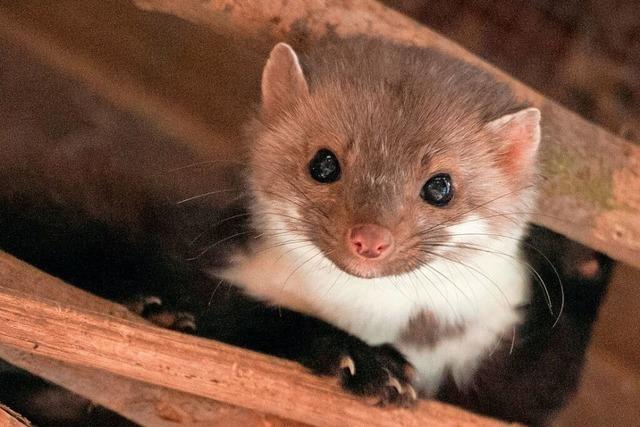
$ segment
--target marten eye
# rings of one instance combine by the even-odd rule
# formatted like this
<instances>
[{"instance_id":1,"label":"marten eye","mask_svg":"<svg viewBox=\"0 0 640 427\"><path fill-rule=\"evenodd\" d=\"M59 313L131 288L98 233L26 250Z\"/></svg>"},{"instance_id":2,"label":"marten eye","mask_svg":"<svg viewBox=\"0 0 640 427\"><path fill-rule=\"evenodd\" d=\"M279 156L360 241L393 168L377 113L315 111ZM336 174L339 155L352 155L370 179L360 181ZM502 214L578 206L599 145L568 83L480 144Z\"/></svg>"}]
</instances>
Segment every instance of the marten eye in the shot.
<instances>
[{"instance_id":1,"label":"marten eye","mask_svg":"<svg viewBox=\"0 0 640 427\"><path fill-rule=\"evenodd\" d=\"M427 202L435 206L443 206L449 203L453 197L453 190L452 181L450 175L444 173L440 173L433 176L425 183L421 190L421 197Z\"/></svg>"},{"instance_id":2,"label":"marten eye","mask_svg":"<svg viewBox=\"0 0 640 427\"><path fill-rule=\"evenodd\" d=\"M340 178L341 172L340 165L334 153L327 149L320 149L310 162L309 167L310 174L313 179L321 183L331 183L336 181Z\"/></svg>"}]
</instances>

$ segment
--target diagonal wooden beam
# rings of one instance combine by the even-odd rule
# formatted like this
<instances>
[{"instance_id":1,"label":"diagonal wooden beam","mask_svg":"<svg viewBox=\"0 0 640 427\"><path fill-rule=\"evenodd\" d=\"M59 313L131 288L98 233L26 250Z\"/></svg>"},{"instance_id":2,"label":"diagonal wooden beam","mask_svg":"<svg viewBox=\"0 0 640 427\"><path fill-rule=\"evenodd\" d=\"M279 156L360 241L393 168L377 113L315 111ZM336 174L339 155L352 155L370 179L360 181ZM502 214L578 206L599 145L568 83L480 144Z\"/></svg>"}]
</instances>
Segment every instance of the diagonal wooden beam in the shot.
<instances>
[{"instance_id":1,"label":"diagonal wooden beam","mask_svg":"<svg viewBox=\"0 0 640 427\"><path fill-rule=\"evenodd\" d=\"M7 427L28 427L33 425L30 422L19 414L4 405L0 404L0 425Z\"/></svg>"},{"instance_id":2,"label":"diagonal wooden beam","mask_svg":"<svg viewBox=\"0 0 640 427\"><path fill-rule=\"evenodd\" d=\"M371 0L301 0L294 2L283 0L254 1L247 0L133 0L143 10L172 14L220 33L231 34L264 46L279 40L286 40L298 47L304 48L329 33L344 36L363 34L391 39L398 42L437 48L489 71L499 80L507 83L518 97L541 109L543 120L542 162L544 181L535 221L621 261L640 267L640 147L616 136L583 119L440 35L405 16Z\"/></svg>"},{"instance_id":3,"label":"diagonal wooden beam","mask_svg":"<svg viewBox=\"0 0 640 427\"><path fill-rule=\"evenodd\" d=\"M233 426L241 426L302 427L308 425L265 414L228 404L159 386L122 377L105 371L81 367L45 357L17 350L9 346L0 344L0 358L16 366L62 387L97 404L109 409L142 426L167 427L183 426L196 427L205 427L218 425ZM0 416L0 425L5 426Z\"/></svg>"},{"instance_id":4,"label":"diagonal wooden beam","mask_svg":"<svg viewBox=\"0 0 640 427\"><path fill-rule=\"evenodd\" d=\"M28 352L0 343L0 358L18 367L63 387L111 410L141 425L151 425L160 427L181 426L203 427L214 425L247 426L298 427L302 424L270 415L163 387L126 378L105 371L82 367ZM30 295L54 305L59 312L65 307L81 307L92 312L101 313L112 319L125 319L132 322L146 324L145 320L135 315L122 306L97 297L67 284L5 253L0 251L0 289L9 289L19 295ZM0 425L4 425L1 416Z\"/></svg>"},{"instance_id":5,"label":"diagonal wooden beam","mask_svg":"<svg viewBox=\"0 0 640 427\"><path fill-rule=\"evenodd\" d=\"M195 396L194 401L203 398L265 416L265 421L282 420L321 426L341 426L346 425L379 426L399 425L408 426L435 425L480 426L499 426L500 422L469 413L439 402L422 401L412 410L372 407L345 392L332 380L312 375L297 364L212 341L158 328L132 318L121 307L95 297L77 297L77 290L0 251L0 336L0 355L16 360L11 351L33 355L81 368L80 373L88 369L106 372L108 378L122 377L126 379L183 393L182 406L188 403L187 394ZM54 298L36 297L27 290L45 290L45 295ZM56 295L75 295L64 304L56 300ZM36 371L46 369L46 364L38 364ZM131 411L121 414L135 420Z\"/></svg>"}]
</instances>

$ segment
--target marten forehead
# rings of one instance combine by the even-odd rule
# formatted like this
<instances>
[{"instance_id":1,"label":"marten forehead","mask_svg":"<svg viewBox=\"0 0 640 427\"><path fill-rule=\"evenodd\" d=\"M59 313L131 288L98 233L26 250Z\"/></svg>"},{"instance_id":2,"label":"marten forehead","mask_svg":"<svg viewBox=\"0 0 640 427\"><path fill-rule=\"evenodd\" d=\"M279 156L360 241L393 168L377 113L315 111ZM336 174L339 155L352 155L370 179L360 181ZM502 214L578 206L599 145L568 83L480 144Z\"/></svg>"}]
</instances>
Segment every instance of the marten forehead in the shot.
<instances>
[{"instance_id":1,"label":"marten forehead","mask_svg":"<svg viewBox=\"0 0 640 427\"><path fill-rule=\"evenodd\" d=\"M327 85L312 92L302 122L310 123L309 130L311 134L326 134L340 140L345 151L356 151L371 154L376 157L388 155L408 159L421 159L430 155L448 152L460 152L471 142L480 139L482 124L475 111L470 111L453 99L445 100L419 92L406 94L384 87L360 87L352 85Z\"/></svg>"},{"instance_id":2,"label":"marten forehead","mask_svg":"<svg viewBox=\"0 0 640 427\"><path fill-rule=\"evenodd\" d=\"M335 152L342 162L358 168L382 170L415 168L420 169L429 168L432 164L447 161L461 162L471 153L475 158L481 151L486 151L486 147L481 147L483 136L475 120L447 119L432 121L415 111L370 109L364 107L354 115L352 108L341 107L327 108L325 115L314 112L312 119L306 118L302 121L308 125L304 137L308 148L307 157L320 148L328 148Z\"/></svg>"}]
</instances>

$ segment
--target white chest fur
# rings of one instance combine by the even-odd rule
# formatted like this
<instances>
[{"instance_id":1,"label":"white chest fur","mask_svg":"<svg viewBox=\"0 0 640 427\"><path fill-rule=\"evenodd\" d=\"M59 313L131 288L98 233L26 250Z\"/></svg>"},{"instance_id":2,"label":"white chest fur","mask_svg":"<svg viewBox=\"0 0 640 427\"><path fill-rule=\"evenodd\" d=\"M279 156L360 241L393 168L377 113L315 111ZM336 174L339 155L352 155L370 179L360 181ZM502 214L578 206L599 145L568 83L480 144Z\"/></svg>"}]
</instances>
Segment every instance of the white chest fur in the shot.
<instances>
[{"instance_id":1,"label":"white chest fur","mask_svg":"<svg viewBox=\"0 0 640 427\"><path fill-rule=\"evenodd\" d=\"M241 255L229 270L214 272L242 288L249 294L272 304L290 308L324 320L362 339L371 345L393 343L419 371L419 386L425 394L437 390L445 371L450 370L455 380L462 385L474 371L478 363L493 349L500 338L511 339L512 331L519 320L515 308L528 300L528 284L526 268L517 260L518 243L516 239L495 239L485 238L482 245L491 250L463 260L465 265L442 259L413 272L399 276L370 279L363 279L352 276L339 269L311 244L281 246L265 241L250 254ZM431 313L442 325L466 324L463 333L441 339L434 345L417 345L403 341L403 333L413 317L424 311Z\"/></svg>"}]
</instances>

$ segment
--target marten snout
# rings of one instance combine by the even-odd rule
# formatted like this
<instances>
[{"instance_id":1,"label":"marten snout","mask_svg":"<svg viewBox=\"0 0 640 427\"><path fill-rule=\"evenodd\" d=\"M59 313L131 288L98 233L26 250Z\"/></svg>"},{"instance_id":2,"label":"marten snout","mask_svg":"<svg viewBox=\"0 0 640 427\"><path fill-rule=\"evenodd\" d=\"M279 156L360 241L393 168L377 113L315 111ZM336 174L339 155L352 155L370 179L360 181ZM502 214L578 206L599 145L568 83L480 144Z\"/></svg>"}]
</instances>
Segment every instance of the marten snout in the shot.
<instances>
[{"instance_id":1,"label":"marten snout","mask_svg":"<svg viewBox=\"0 0 640 427\"><path fill-rule=\"evenodd\" d=\"M360 258L373 259L386 257L393 250L394 240L391 231L384 227L373 224L365 224L352 227L348 235L348 245L351 251Z\"/></svg>"}]
</instances>

